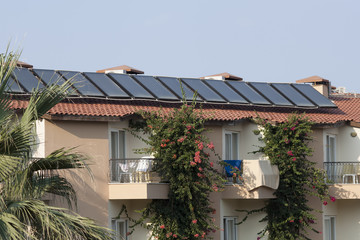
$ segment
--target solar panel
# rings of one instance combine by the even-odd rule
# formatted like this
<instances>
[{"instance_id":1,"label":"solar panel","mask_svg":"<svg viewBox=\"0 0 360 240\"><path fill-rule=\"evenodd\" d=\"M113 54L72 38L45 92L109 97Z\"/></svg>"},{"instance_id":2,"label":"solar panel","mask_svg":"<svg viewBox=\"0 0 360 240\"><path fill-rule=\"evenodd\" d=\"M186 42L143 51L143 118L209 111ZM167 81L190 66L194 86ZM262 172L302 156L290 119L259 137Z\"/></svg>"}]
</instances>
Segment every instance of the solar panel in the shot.
<instances>
[{"instance_id":1,"label":"solar panel","mask_svg":"<svg viewBox=\"0 0 360 240\"><path fill-rule=\"evenodd\" d=\"M87 72L83 74L87 77L97 85L107 96L114 97L129 97L129 95L125 92L115 83L108 77L103 73L93 73Z\"/></svg>"},{"instance_id":2,"label":"solar panel","mask_svg":"<svg viewBox=\"0 0 360 240\"><path fill-rule=\"evenodd\" d=\"M273 104L283 106L292 106L294 105L290 102L273 88L267 83L253 82L249 84L255 89L262 94L272 102Z\"/></svg>"},{"instance_id":3,"label":"solar panel","mask_svg":"<svg viewBox=\"0 0 360 240\"><path fill-rule=\"evenodd\" d=\"M257 104L266 105L270 104L266 99L259 94L253 89L245 83L244 82L234 81L227 81L226 83L230 85L243 96L246 98L251 102L249 103Z\"/></svg>"},{"instance_id":4,"label":"solar panel","mask_svg":"<svg viewBox=\"0 0 360 240\"><path fill-rule=\"evenodd\" d=\"M276 88L279 91L291 101L296 105L302 107L314 107L315 105L313 104L297 91L289 84L277 83L276 84L272 84L272 86Z\"/></svg>"},{"instance_id":5,"label":"solar panel","mask_svg":"<svg viewBox=\"0 0 360 240\"><path fill-rule=\"evenodd\" d=\"M144 75L138 76L139 75L135 76L134 76L137 80L155 95L158 99L163 99L178 100L180 99L173 94L167 89L157 80L154 77L150 76L142 76Z\"/></svg>"},{"instance_id":6,"label":"solar panel","mask_svg":"<svg viewBox=\"0 0 360 240\"><path fill-rule=\"evenodd\" d=\"M63 84L65 81L60 75L53 70L35 69L33 69L33 72L43 81L48 85L52 85L50 84L56 83L59 85Z\"/></svg>"},{"instance_id":7,"label":"solar panel","mask_svg":"<svg viewBox=\"0 0 360 240\"><path fill-rule=\"evenodd\" d=\"M79 72L69 71L59 71L67 80L71 79L71 83L72 81L74 87L80 92L80 94L87 96L104 96L104 94L99 91L94 85Z\"/></svg>"},{"instance_id":8,"label":"solar panel","mask_svg":"<svg viewBox=\"0 0 360 240\"><path fill-rule=\"evenodd\" d=\"M219 80L205 80L205 82L211 86L211 87L217 91L223 96L230 102L235 103L248 103L248 101L247 101L236 92L223 81Z\"/></svg>"},{"instance_id":9,"label":"solar panel","mask_svg":"<svg viewBox=\"0 0 360 240\"><path fill-rule=\"evenodd\" d=\"M295 88L301 92L313 102L320 107L335 107L337 106L333 103L327 98L316 90L311 86L307 84L292 84Z\"/></svg>"},{"instance_id":10,"label":"solar panel","mask_svg":"<svg viewBox=\"0 0 360 240\"><path fill-rule=\"evenodd\" d=\"M31 92L34 89L40 88L39 89L46 87L26 68L15 68L12 73L14 78L24 87L27 92Z\"/></svg>"},{"instance_id":11,"label":"solar panel","mask_svg":"<svg viewBox=\"0 0 360 240\"><path fill-rule=\"evenodd\" d=\"M8 78L8 82L7 84L9 88L10 92L19 93L24 93L23 89L22 89L16 81L10 76L9 80Z\"/></svg>"},{"instance_id":12,"label":"solar panel","mask_svg":"<svg viewBox=\"0 0 360 240\"><path fill-rule=\"evenodd\" d=\"M182 98L182 94L181 85L182 87L185 95L185 99L188 100L192 100L194 95L194 92L185 85L184 84L180 85L179 81L177 78L169 77L157 77L158 79L170 89L174 92L181 98ZM201 101L202 100L198 95L196 99L197 100Z\"/></svg>"},{"instance_id":13,"label":"solar panel","mask_svg":"<svg viewBox=\"0 0 360 240\"><path fill-rule=\"evenodd\" d=\"M110 76L120 85L125 89L133 96L136 98L154 98L151 94L140 85L133 79L129 76L124 74L117 74L112 73L108 74Z\"/></svg>"},{"instance_id":14,"label":"solar panel","mask_svg":"<svg viewBox=\"0 0 360 240\"><path fill-rule=\"evenodd\" d=\"M216 93L204 83L199 79L182 78L183 81L187 84L194 90L198 92L206 101L221 102L228 102Z\"/></svg>"}]
</instances>

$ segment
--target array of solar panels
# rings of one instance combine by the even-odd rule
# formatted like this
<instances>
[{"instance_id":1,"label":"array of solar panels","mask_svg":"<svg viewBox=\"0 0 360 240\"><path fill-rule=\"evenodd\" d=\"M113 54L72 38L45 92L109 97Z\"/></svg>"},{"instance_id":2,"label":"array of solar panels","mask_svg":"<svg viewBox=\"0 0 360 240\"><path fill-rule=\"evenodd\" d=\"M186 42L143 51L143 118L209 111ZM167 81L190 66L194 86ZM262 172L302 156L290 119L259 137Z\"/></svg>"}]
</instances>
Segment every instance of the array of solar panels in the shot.
<instances>
[{"instance_id":1,"label":"array of solar panels","mask_svg":"<svg viewBox=\"0 0 360 240\"><path fill-rule=\"evenodd\" d=\"M157 77L141 75L133 75L109 73L109 74L89 72L58 71L38 69L17 68L13 73L10 83L10 91L16 93L28 93L37 88L43 88L52 83L61 84L70 78L73 83L73 92L77 95L85 97L117 98L140 99L153 99L167 101L180 101L184 93L186 100L191 100L196 90L198 94L197 101L249 105L274 106L309 108L326 107L337 107L332 102L309 85L305 84L272 83L211 80L207 80L186 78L182 78L180 83L178 78L170 77Z\"/></svg>"}]
</instances>

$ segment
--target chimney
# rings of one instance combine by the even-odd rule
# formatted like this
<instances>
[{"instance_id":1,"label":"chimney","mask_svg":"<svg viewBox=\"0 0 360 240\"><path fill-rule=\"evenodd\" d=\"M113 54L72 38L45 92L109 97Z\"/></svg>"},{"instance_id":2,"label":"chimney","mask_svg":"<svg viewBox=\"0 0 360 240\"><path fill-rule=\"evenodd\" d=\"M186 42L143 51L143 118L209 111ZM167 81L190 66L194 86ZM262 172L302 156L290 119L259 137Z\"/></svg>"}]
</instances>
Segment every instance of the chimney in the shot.
<instances>
[{"instance_id":1,"label":"chimney","mask_svg":"<svg viewBox=\"0 0 360 240\"><path fill-rule=\"evenodd\" d=\"M213 75L206 76L204 77L200 77L200 79L205 79L222 80L231 80L240 81L244 80L240 77L233 75L229 74L231 73L223 72L225 73L221 73Z\"/></svg>"},{"instance_id":2,"label":"chimney","mask_svg":"<svg viewBox=\"0 0 360 240\"><path fill-rule=\"evenodd\" d=\"M26 68L32 69L33 67L33 65L20 61L17 61L16 67L17 65L17 67Z\"/></svg>"},{"instance_id":3,"label":"chimney","mask_svg":"<svg viewBox=\"0 0 360 240\"><path fill-rule=\"evenodd\" d=\"M99 70L95 72L100 73L112 73L129 74L144 74L144 72L140 70L136 69L126 65L123 65L115 67Z\"/></svg>"},{"instance_id":4,"label":"chimney","mask_svg":"<svg viewBox=\"0 0 360 240\"><path fill-rule=\"evenodd\" d=\"M329 80L323 78L318 76L312 76L307 78L301 79L296 81L296 83L311 83L313 87L314 88L326 97L329 97L330 92L331 88L331 84Z\"/></svg>"}]
</instances>

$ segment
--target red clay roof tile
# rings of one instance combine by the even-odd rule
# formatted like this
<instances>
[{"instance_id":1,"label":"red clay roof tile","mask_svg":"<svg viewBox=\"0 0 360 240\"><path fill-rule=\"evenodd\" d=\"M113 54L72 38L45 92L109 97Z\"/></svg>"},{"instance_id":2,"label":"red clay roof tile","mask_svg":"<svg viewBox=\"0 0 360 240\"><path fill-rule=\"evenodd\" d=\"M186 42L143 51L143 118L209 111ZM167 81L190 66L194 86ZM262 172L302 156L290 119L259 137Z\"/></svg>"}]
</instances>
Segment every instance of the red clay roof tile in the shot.
<instances>
[{"instance_id":1,"label":"red clay roof tile","mask_svg":"<svg viewBox=\"0 0 360 240\"><path fill-rule=\"evenodd\" d=\"M305 113L310 120L316 123L335 123L345 121L351 121L360 122L360 98L339 98L333 97L332 99L338 108L302 109L297 109L281 107L263 107L255 106L233 105L207 104L202 105L204 115L211 120L224 121L231 121L243 119L260 117L275 122L281 122L286 120L289 115L295 112L300 113ZM74 100L67 100L58 104L49 111L49 115L64 116L73 116L118 117L124 117L136 114L139 110L150 111L160 110L160 105L165 112L171 111L171 109L179 107L181 104L169 103L162 103L153 101L137 100L121 100L117 101L97 100L90 100L86 101L73 99ZM13 100L12 107L15 109L23 109L27 107L27 100Z\"/></svg>"}]
</instances>

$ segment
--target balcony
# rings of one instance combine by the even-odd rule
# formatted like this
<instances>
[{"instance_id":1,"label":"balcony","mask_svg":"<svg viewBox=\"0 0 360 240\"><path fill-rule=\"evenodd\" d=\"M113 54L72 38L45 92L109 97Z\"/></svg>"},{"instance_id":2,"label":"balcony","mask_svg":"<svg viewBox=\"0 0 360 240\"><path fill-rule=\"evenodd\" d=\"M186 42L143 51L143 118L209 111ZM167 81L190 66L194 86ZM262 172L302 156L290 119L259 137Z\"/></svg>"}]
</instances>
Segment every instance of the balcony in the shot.
<instances>
[{"instance_id":1,"label":"balcony","mask_svg":"<svg viewBox=\"0 0 360 240\"><path fill-rule=\"evenodd\" d=\"M327 179L330 184L359 184L360 170L360 162L324 162L324 168L326 172L327 176Z\"/></svg>"},{"instance_id":2,"label":"balcony","mask_svg":"<svg viewBox=\"0 0 360 240\"><path fill-rule=\"evenodd\" d=\"M168 197L169 185L164 181L162 181L158 174L154 170L156 166L157 160L152 157L141 157L143 158L113 159L109 161L110 172L109 177L109 200L134 199L167 199Z\"/></svg>"}]
</instances>

